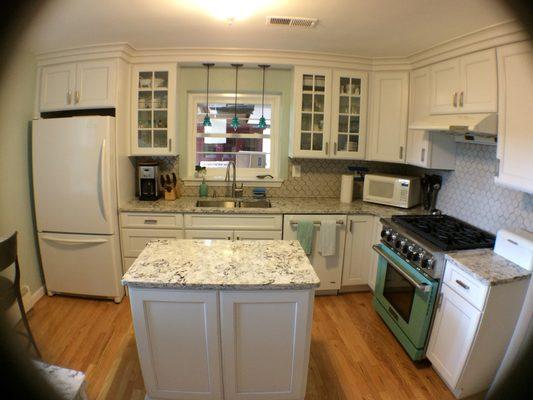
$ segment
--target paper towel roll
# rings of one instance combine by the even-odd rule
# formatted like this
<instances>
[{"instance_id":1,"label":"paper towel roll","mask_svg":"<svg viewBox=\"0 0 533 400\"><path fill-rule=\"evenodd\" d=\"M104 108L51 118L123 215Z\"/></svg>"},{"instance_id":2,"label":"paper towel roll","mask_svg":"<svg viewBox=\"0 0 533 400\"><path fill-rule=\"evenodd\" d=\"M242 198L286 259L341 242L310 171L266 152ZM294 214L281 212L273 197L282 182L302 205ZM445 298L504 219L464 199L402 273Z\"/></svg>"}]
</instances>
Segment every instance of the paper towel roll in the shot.
<instances>
[{"instance_id":1,"label":"paper towel roll","mask_svg":"<svg viewBox=\"0 0 533 400\"><path fill-rule=\"evenodd\" d=\"M351 203L353 198L354 175L342 175L341 180L341 188L340 201L344 203Z\"/></svg>"}]
</instances>

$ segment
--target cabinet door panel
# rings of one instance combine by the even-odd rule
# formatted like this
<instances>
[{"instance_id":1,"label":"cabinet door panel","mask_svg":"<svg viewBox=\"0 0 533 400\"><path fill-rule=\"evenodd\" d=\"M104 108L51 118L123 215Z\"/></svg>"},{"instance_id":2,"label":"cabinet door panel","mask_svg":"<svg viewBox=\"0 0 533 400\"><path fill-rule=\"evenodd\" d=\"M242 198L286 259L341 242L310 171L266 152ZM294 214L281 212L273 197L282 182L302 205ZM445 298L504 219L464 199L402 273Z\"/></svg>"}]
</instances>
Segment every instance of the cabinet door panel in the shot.
<instances>
[{"instance_id":1,"label":"cabinet door panel","mask_svg":"<svg viewBox=\"0 0 533 400\"><path fill-rule=\"evenodd\" d=\"M77 63L77 77L76 90L77 92L76 107L88 108L112 107L115 105L116 91L116 84L117 66L114 60L108 60L104 61L92 61Z\"/></svg>"},{"instance_id":2,"label":"cabinet door panel","mask_svg":"<svg viewBox=\"0 0 533 400\"><path fill-rule=\"evenodd\" d=\"M407 72L376 72L373 77L372 84L371 134L370 141L369 158L376 161L395 162L404 162L407 130L408 104L408 87L409 81Z\"/></svg>"},{"instance_id":3,"label":"cabinet door panel","mask_svg":"<svg viewBox=\"0 0 533 400\"><path fill-rule=\"evenodd\" d=\"M533 159L530 154L533 147L533 61L533 50L528 43L518 43L498 48L499 109L498 128L498 157L500 161L499 172L495 179L496 183L529 193L533 193Z\"/></svg>"},{"instance_id":4,"label":"cabinet door panel","mask_svg":"<svg viewBox=\"0 0 533 400\"><path fill-rule=\"evenodd\" d=\"M237 240L282 240L282 231L255 231L239 230L235 230L234 233L234 239Z\"/></svg>"},{"instance_id":5,"label":"cabinet door panel","mask_svg":"<svg viewBox=\"0 0 533 400\"><path fill-rule=\"evenodd\" d=\"M430 338L427 355L433 366L451 387L455 387L463 370L473 342L477 329L481 314L477 309L457 294L444 283L441 290L442 297L440 306L437 310Z\"/></svg>"},{"instance_id":6,"label":"cabinet door panel","mask_svg":"<svg viewBox=\"0 0 533 400\"><path fill-rule=\"evenodd\" d=\"M230 292L224 291L220 293L221 313L221 336L224 377L224 396L225 400L252 399L278 400L285 399L304 399L308 361L307 353L310 341L308 328L311 321L311 313L312 291L274 291L252 292Z\"/></svg>"},{"instance_id":7,"label":"cabinet door panel","mask_svg":"<svg viewBox=\"0 0 533 400\"><path fill-rule=\"evenodd\" d=\"M196 239L201 240L206 239L229 240L233 240L233 230L185 230L185 239Z\"/></svg>"},{"instance_id":8,"label":"cabinet door panel","mask_svg":"<svg viewBox=\"0 0 533 400\"><path fill-rule=\"evenodd\" d=\"M459 59L454 59L439 63L431 67L431 114L444 114L457 112L457 108L459 99L460 85L460 66Z\"/></svg>"},{"instance_id":9,"label":"cabinet door panel","mask_svg":"<svg viewBox=\"0 0 533 400\"><path fill-rule=\"evenodd\" d=\"M430 113L430 72L430 67L415 70L411 72L410 81L409 119L410 123L427 117ZM409 130L407 136L406 163L423 167L428 167L429 134L425 131L417 130Z\"/></svg>"},{"instance_id":10,"label":"cabinet door panel","mask_svg":"<svg viewBox=\"0 0 533 400\"><path fill-rule=\"evenodd\" d=\"M357 285L364 285L368 284L368 279L372 261L372 246L374 239L374 216L355 216L353 217L348 217L348 230L346 236L346 243L344 257L342 283L343 286Z\"/></svg>"},{"instance_id":11,"label":"cabinet door panel","mask_svg":"<svg viewBox=\"0 0 533 400\"><path fill-rule=\"evenodd\" d=\"M478 52L461 57L461 92L459 96L459 108L460 112L497 112L497 80L496 57L494 48L486 51Z\"/></svg>"},{"instance_id":12,"label":"cabinet door panel","mask_svg":"<svg viewBox=\"0 0 533 400\"><path fill-rule=\"evenodd\" d=\"M157 229L121 229L121 237L124 257L138 257L138 256L146 246L147 243L153 240L162 239L183 239L183 230Z\"/></svg>"},{"instance_id":13,"label":"cabinet door panel","mask_svg":"<svg viewBox=\"0 0 533 400\"><path fill-rule=\"evenodd\" d=\"M217 295L217 291L186 291L130 288L129 292L140 364L142 369L147 395L153 398L178 399L202 399L217 400L222 398L222 386L218 320L219 316Z\"/></svg>"},{"instance_id":14,"label":"cabinet door panel","mask_svg":"<svg viewBox=\"0 0 533 400\"><path fill-rule=\"evenodd\" d=\"M42 68L41 76L40 97L40 111L47 111L62 110L72 108L74 103L74 91L76 80L76 64L65 64L54 66L47 66Z\"/></svg>"}]
</instances>

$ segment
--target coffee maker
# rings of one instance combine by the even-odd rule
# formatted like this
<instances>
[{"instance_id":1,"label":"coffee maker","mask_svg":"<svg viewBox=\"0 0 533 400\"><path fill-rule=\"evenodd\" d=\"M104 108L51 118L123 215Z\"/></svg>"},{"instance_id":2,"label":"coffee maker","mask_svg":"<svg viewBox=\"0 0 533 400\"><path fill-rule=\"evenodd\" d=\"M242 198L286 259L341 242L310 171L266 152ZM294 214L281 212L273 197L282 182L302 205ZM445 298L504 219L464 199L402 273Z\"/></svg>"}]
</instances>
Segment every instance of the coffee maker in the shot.
<instances>
[{"instance_id":1,"label":"coffee maker","mask_svg":"<svg viewBox=\"0 0 533 400\"><path fill-rule=\"evenodd\" d=\"M426 174L421 178L422 192L422 203L425 210L429 211L432 215L437 215L442 214L440 210L436 209L437 197L442 185L442 178L440 175L432 174Z\"/></svg>"},{"instance_id":2,"label":"coffee maker","mask_svg":"<svg viewBox=\"0 0 533 400\"><path fill-rule=\"evenodd\" d=\"M158 200L160 191L158 178L159 172L159 168L157 162L140 162L137 167L139 200L147 200L149 201Z\"/></svg>"}]
</instances>

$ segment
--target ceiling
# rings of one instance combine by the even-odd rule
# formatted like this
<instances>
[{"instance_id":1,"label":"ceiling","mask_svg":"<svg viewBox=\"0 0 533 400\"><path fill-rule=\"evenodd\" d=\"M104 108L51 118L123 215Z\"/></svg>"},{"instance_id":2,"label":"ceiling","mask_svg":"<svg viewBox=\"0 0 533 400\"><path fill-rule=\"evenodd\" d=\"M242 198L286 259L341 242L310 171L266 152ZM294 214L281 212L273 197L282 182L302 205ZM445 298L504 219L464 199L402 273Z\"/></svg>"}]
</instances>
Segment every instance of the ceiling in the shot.
<instances>
[{"instance_id":1,"label":"ceiling","mask_svg":"<svg viewBox=\"0 0 533 400\"><path fill-rule=\"evenodd\" d=\"M513 18L500 0L331 0L325 1L291 0L48 0L48 4L39 13L27 34L27 43L32 51L39 52L100 43L126 42L137 48L186 47L207 47L273 49L336 53L366 57L400 57L407 56L445 41ZM313 29L266 26L265 20L268 15L281 16L318 17L320 23ZM235 3L239 12L251 5L254 9L248 18L235 20L231 25L212 14L231 14Z\"/></svg>"}]
</instances>

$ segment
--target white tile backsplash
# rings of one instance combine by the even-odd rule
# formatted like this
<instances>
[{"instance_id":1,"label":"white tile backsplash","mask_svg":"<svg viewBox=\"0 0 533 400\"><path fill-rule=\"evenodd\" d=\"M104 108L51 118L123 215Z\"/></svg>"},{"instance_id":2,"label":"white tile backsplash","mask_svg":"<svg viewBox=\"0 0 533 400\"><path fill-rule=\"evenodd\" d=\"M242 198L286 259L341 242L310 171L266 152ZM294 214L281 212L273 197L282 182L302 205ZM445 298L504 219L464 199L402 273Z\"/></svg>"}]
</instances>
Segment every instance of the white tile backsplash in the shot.
<instances>
[{"instance_id":1,"label":"white tile backsplash","mask_svg":"<svg viewBox=\"0 0 533 400\"><path fill-rule=\"evenodd\" d=\"M464 220L476 226L494 233L501 228L524 228L533 231L533 195L509 189L494 184L494 176L496 165L496 146L457 143L457 158L455 171L445 172L437 172L443 175L443 187L439 194L437 205L443 212Z\"/></svg>"}]
</instances>

